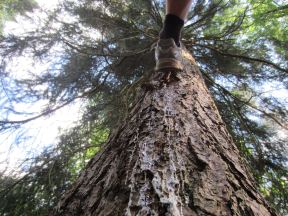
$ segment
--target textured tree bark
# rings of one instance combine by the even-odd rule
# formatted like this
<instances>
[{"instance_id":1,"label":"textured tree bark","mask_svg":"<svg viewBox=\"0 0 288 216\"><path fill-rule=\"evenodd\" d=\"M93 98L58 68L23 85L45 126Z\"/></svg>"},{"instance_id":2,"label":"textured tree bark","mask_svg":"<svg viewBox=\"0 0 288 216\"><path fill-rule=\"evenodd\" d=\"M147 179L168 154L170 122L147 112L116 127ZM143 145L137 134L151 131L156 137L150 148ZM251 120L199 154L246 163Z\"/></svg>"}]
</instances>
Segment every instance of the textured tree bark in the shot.
<instances>
[{"instance_id":1,"label":"textured tree bark","mask_svg":"<svg viewBox=\"0 0 288 216\"><path fill-rule=\"evenodd\" d=\"M162 216L210 216L265 216L276 215L261 196L254 186L253 181L240 158L239 153L220 116L207 88L191 55L185 52L184 71L180 72L162 72L154 73L146 84L142 85L142 93L127 119L115 133L111 135L103 150L92 159L75 184L62 198L53 214L58 215L135 216L157 215Z\"/></svg>"}]
</instances>

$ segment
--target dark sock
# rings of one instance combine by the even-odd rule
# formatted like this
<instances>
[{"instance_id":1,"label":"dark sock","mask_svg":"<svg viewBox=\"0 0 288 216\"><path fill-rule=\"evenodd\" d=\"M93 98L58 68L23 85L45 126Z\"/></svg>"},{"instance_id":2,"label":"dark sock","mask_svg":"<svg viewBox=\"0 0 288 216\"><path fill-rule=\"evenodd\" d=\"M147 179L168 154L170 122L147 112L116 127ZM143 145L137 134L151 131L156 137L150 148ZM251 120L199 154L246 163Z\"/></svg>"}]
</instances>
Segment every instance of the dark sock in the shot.
<instances>
[{"instance_id":1,"label":"dark sock","mask_svg":"<svg viewBox=\"0 0 288 216\"><path fill-rule=\"evenodd\" d=\"M164 25L159 35L161 39L173 38L177 46L180 46L180 37L182 28L184 25L184 20L183 20L177 16L172 14L167 14L164 21Z\"/></svg>"}]
</instances>

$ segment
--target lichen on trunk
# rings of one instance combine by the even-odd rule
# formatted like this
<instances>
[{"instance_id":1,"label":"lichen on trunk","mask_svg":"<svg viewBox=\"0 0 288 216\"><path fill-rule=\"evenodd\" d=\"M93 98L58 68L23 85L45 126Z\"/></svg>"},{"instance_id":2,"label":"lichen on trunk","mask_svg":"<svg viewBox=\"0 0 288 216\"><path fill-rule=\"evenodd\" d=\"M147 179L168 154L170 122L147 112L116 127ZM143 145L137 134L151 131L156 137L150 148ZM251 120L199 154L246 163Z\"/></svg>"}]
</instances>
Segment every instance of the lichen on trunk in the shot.
<instances>
[{"instance_id":1,"label":"lichen on trunk","mask_svg":"<svg viewBox=\"0 0 288 216\"><path fill-rule=\"evenodd\" d=\"M147 82L143 84L137 100L123 124L112 134L100 153L91 160L74 185L62 198L55 210L54 215L82 215L112 216L120 215L135 216L154 215L179 216L208 215L227 216L238 215L265 216L276 215L257 191L252 179L240 158L239 153L219 114L211 96L191 55L186 51L184 61L184 70L180 72L168 71L153 73Z\"/></svg>"}]
</instances>

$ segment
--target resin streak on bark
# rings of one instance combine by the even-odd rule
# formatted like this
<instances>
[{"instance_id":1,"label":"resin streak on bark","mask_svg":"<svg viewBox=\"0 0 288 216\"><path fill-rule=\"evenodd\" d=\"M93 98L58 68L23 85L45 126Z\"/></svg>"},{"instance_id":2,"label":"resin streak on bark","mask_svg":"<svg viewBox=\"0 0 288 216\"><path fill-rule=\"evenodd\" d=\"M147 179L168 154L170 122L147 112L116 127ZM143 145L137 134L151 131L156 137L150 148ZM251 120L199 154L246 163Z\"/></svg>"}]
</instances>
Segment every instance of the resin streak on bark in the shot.
<instances>
[{"instance_id":1,"label":"resin streak on bark","mask_svg":"<svg viewBox=\"0 0 288 216\"><path fill-rule=\"evenodd\" d=\"M251 178L239 157L239 153L224 125L200 74L190 55L186 53L185 66L184 72L161 72L153 74L148 83L142 86L140 96L127 119L115 133L111 135L103 150L92 159L75 184L63 197L53 215L62 215L131 216L161 215L170 216L205 216L209 215L216 216L265 216L276 215L268 206L256 189Z\"/></svg>"}]
</instances>

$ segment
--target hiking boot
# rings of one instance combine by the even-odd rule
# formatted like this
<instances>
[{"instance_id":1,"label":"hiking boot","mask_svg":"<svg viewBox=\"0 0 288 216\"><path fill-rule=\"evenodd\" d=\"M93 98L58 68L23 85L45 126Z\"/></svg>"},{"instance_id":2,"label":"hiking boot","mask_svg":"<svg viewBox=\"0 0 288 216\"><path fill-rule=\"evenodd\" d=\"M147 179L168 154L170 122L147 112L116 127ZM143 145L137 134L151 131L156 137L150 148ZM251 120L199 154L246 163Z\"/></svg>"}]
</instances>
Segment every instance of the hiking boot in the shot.
<instances>
[{"instance_id":1,"label":"hiking boot","mask_svg":"<svg viewBox=\"0 0 288 216\"><path fill-rule=\"evenodd\" d=\"M182 56L182 49L176 45L174 40L171 38L167 39L160 39L157 44L155 51L156 66L155 69L156 71L168 69L177 70L183 70L183 67L181 62Z\"/></svg>"}]
</instances>

